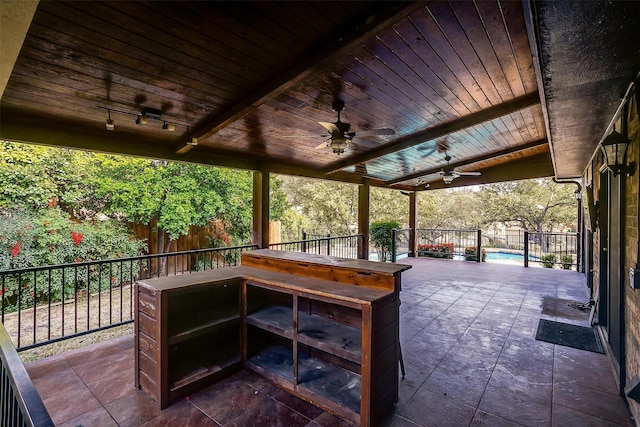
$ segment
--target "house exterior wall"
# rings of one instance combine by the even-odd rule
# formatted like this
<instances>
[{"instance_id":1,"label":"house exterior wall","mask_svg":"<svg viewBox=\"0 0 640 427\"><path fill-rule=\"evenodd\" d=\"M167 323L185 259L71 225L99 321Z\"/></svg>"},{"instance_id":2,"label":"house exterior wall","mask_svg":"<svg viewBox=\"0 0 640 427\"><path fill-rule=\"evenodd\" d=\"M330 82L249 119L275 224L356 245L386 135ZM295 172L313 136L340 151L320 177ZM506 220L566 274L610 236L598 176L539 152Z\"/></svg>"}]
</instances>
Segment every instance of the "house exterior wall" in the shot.
<instances>
[{"instance_id":1,"label":"house exterior wall","mask_svg":"<svg viewBox=\"0 0 640 427\"><path fill-rule=\"evenodd\" d=\"M638 264L639 243L638 225L640 212L638 210L640 172L639 168L640 160L639 152L640 144L640 116L638 108L638 87L636 92L629 100L626 107L623 111L627 119L627 136L631 141L627 154L627 162L634 162L633 175L624 175L623 218L623 234L622 239L624 258L624 267L621 276L624 296L624 322L625 364L624 368L626 384L630 383L634 377L640 378L640 289L631 289L628 272L630 268L640 268ZM599 171L603 162L603 157L600 152L596 152L582 177L584 185L592 187L595 201L599 199ZM600 278L602 274L600 267L601 230L599 226L593 230L593 277L592 298L596 299L599 293ZM640 403L629 399L630 409L635 419L640 419ZM617 120L616 129L621 130L622 120ZM606 203L600 202L599 209L607 209Z\"/></svg>"},{"instance_id":2,"label":"house exterior wall","mask_svg":"<svg viewBox=\"0 0 640 427\"><path fill-rule=\"evenodd\" d=\"M638 100L638 89L636 86L636 95L629 101L627 110L628 126L628 137L632 142L627 155L628 161L636 162L634 175L627 178L625 200L626 205L625 214L625 237L624 241L625 249L625 273L631 268L637 268L639 247L638 230L639 213L638 209L640 173L638 167L639 163L640 131L640 120ZM640 289L631 289L629 275L625 274L625 313L626 375L628 384L635 377L640 377ZM633 415L636 420L640 419L640 403L633 400L629 400L630 407Z\"/></svg>"}]
</instances>

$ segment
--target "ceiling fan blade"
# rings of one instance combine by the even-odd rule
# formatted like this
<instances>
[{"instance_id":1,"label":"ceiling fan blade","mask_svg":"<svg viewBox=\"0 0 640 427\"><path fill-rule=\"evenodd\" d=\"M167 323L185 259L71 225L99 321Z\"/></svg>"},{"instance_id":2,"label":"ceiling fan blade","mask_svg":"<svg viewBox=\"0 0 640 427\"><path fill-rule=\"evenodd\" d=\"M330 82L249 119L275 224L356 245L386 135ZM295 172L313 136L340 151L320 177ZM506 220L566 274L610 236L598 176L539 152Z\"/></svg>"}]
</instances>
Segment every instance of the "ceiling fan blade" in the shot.
<instances>
[{"instance_id":1,"label":"ceiling fan blade","mask_svg":"<svg viewBox=\"0 0 640 427\"><path fill-rule=\"evenodd\" d=\"M365 139L359 139L357 138L350 142L354 144L367 148L376 148L380 146L380 143Z\"/></svg>"},{"instance_id":2,"label":"ceiling fan blade","mask_svg":"<svg viewBox=\"0 0 640 427\"><path fill-rule=\"evenodd\" d=\"M340 129L333 123L325 122L317 122L330 132L332 133L337 132L337 133L341 133Z\"/></svg>"},{"instance_id":3,"label":"ceiling fan blade","mask_svg":"<svg viewBox=\"0 0 640 427\"><path fill-rule=\"evenodd\" d=\"M314 147L315 150L327 147L327 141L323 141L322 143Z\"/></svg>"},{"instance_id":4,"label":"ceiling fan blade","mask_svg":"<svg viewBox=\"0 0 640 427\"><path fill-rule=\"evenodd\" d=\"M473 171L465 172L459 171L455 171L454 173L460 176L480 176L481 174L481 172Z\"/></svg>"},{"instance_id":5,"label":"ceiling fan blade","mask_svg":"<svg viewBox=\"0 0 640 427\"><path fill-rule=\"evenodd\" d=\"M359 131L355 134L358 136L370 136L395 135L395 131L393 129L387 128L383 128L379 129L375 129Z\"/></svg>"}]
</instances>

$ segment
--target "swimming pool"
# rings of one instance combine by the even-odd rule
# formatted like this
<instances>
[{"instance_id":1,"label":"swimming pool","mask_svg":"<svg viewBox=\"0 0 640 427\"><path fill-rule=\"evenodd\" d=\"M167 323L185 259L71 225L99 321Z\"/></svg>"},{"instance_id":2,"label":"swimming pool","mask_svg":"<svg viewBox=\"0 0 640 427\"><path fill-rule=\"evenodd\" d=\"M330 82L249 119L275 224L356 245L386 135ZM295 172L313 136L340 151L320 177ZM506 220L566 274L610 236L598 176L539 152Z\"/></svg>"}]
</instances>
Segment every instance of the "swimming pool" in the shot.
<instances>
[{"instance_id":1,"label":"swimming pool","mask_svg":"<svg viewBox=\"0 0 640 427\"><path fill-rule=\"evenodd\" d=\"M486 261L493 260L501 260L520 261L524 261L524 256L523 254L503 252L486 252Z\"/></svg>"}]
</instances>

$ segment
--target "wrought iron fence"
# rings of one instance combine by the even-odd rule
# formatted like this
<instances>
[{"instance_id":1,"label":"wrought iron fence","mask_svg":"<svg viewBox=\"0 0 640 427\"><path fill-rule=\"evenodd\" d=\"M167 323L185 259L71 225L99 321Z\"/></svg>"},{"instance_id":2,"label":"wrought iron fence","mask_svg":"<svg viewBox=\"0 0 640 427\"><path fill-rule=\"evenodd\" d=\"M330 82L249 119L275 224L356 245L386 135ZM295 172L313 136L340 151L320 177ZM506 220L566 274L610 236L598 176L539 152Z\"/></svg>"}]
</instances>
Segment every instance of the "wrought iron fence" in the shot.
<instances>
[{"instance_id":1,"label":"wrought iron fence","mask_svg":"<svg viewBox=\"0 0 640 427\"><path fill-rule=\"evenodd\" d=\"M135 281L147 278L182 274L237 265L240 261L240 252L255 249L256 245L240 246L186 251L142 256L4 271L0 272L0 318L18 351L23 350L133 322L132 286Z\"/></svg>"},{"instance_id":2,"label":"wrought iron fence","mask_svg":"<svg viewBox=\"0 0 640 427\"><path fill-rule=\"evenodd\" d=\"M524 250L524 234L524 230L493 230L482 230L482 247L489 248L516 250Z\"/></svg>"},{"instance_id":3,"label":"wrought iron fence","mask_svg":"<svg viewBox=\"0 0 640 427\"><path fill-rule=\"evenodd\" d=\"M0 323L0 425L10 427L24 427L31 426L46 427L54 425L44 405L18 355L4 327Z\"/></svg>"},{"instance_id":4,"label":"wrought iron fence","mask_svg":"<svg viewBox=\"0 0 640 427\"><path fill-rule=\"evenodd\" d=\"M410 255L410 243L411 229L393 229L393 244L391 254L391 261L394 262L409 255Z\"/></svg>"},{"instance_id":5,"label":"wrought iron fence","mask_svg":"<svg viewBox=\"0 0 640 427\"><path fill-rule=\"evenodd\" d=\"M358 242L364 237L361 235L347 235L349 236L326 237L311 239L305 239L297 241L270 244L269 249L298 252L302 252L332 256L356 259L358 258Z\"/></svg>"},{"instance_id":6,"label":"wrought iron fence","mask_svg":"<svg viewBox=\"0 0 640 427\"><path fill-rule=\"evenodd\" d=\"M417 243L416 256L420 256L452 259L456 258L460 259L477 260L477 254L481 249L481 234L480 230L433 229L417 229Z\"/></svg>"},{"instance_id":7,"label":"wrought iron fence","mask_svg":"<svg viewBox=\"0 0 640 427\"><path fill-rule=\"evenodd\" d=\"M525 232L524 237L527 244L524 249L525 267L531 262L540 263L543 267L552 268L558 266L563 269L573 269L578 267L580 260L579 243L579 234L575 233L565 233Z\"/></svg>"}]
</instances>

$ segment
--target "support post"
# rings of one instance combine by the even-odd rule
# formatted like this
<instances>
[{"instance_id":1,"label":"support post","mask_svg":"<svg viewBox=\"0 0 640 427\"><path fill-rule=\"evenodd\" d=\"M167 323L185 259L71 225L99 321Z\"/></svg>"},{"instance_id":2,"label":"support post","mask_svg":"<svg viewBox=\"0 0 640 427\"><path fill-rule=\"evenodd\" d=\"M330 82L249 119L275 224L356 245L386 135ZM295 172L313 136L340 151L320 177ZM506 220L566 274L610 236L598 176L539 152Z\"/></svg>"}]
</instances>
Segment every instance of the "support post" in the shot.
<instances>
[{"instance_id":1,"label":"support post","mask_svg":"<svg viewBox=\"0 0 640 427\"><path fill-rule=\"evenodd\" d=\"M269 191L270 187L269 178L269 173L265 171L257 171L253 173L253 220L252 241L260 248L268 248L270 243L269 230Z\"/></svg>"},{"instance_id":2,"label":"support post","mask_svg":"<svg viewBox=\"0 0 640 427\"><path fill-rule=\"evenodd\" d=\"M417 239L417 233L418 201L417 192L414 191L409 194L409 226L410 230L409 233L409 252L408 257L416 257Z\"/></svg>"},{"instance_id":3,"label":"support post","mask_svg":"<svg viewBox=\"0 0 640 427\"><path fill-rule=\"evenodd\" d=\"M528 267L529 249L529 232L525 230L524 233L524 267Z\"/></svg>"},{"instance_id":4,"label":"support post","mask_svg":"<svg viewBox=\"0 0 640 427\"><path fill-rule=\"evenodd\" d=\"M395 263L397 260L397 229L392 229L392 234L391 239L392 237L391 254L391 262Z\"/></svg>"},{"instance_id":5,"label":"support post","mask_svg":"<svg viewBox=\"0 0 640 427\"><path fill-rule=\"evenodd\" d=\"M365 179L363 184L358 187L358 234L362 235L362 238L358 240L359 245L358 250L358 259L369 259L370 223L369 225L370 197L370 188L368 179Z\"/></svg>"},{"instance_id":6,"label":"support post","mask_svg":"<svg viewBox=\"0 0 640 427\"><path fill-rule=\"evenodd\" d=\"M476 260L478 262L482 262L482 233L481 229L477 229L477 250L476 255L477 253Z\"/></svg>"}]
</instances>

